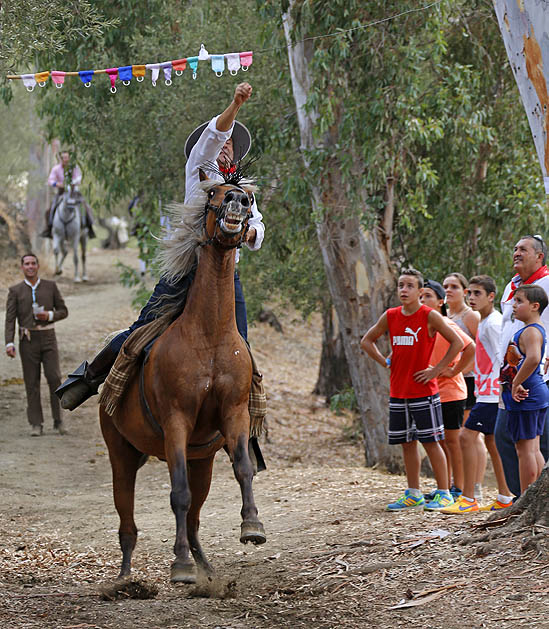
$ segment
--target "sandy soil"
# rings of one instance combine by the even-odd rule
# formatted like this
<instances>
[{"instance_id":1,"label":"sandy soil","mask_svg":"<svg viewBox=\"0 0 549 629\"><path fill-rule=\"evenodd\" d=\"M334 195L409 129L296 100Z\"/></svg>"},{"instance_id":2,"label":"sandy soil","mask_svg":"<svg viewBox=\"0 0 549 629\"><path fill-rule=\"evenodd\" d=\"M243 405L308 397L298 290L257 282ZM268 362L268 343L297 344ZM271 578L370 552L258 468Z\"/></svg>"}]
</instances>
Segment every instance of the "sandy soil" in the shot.
<instances>
[{"instance_id":1,"label":"sandy soil","mask_svg":"<svg viewBox=\"0 0 549 629\"><path fill-rule=\"evenodd\" d=\"M396 498L406 483L403 478L363 467L362 445L349 440L351 418L330 413L318 397L312 396L320 350L319 321L302 322L288 314L282 317L283 335L264 324L251 328L250 339L265 378L269 401L269 439L262 444L269 468L254 480L255 495L269 540L258 548L239 544L240 493L225 453L218 454L211 493L203 509L201 521L202 545L218 572L215 581L197 586L171 586L168 581L174 533L166 465L154 459L138 474L136 519L140 532L134 559L134 578L158 594L149 600L102 600L101 589L112 582L119 570L118 521L111 497L110 466L97 421L97 407L93 399L65 418L71 433L62 437L54 433L46 405L46 432L42 438L30 438L19 362L0 355L0 620L2 627L40 628L297 627L548 627L549 558L525 546L533 530L495 544L459 544L486 515L464 519L421 512L398 514L383 512L388 499ZM116 259L136 265L135 252L107 253L96 250L90 254L91 282L74 286L67 277L58 281L71 315L57 326L64 373L95 352L108 332L125 326L134 318L129 291L117 284ZM18 274L4 271L1 293ZM413 606L393 608L404 601Z\"/></svg>"}]
</instances>

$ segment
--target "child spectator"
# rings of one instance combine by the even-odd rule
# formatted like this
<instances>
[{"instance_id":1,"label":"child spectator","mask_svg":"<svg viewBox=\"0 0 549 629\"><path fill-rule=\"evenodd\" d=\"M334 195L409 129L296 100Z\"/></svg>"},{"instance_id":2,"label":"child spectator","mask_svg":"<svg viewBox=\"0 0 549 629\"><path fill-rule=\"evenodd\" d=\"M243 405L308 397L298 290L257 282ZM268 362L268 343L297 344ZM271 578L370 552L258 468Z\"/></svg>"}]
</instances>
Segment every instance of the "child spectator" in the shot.
<instances>
[{"instance_id":1,"label":"child spectator","mask_svg":"<svg viewBox=\"0 0 549 629\"><path fill-rule=\"evenodd\" d=\"M443 287L446 292L446 304L448 311L448 318L455 322L465 333L475 340L480 319L480 315L469 307L466 301L466 294L468 290L468 281L460 272L451 272L444 278ZM478 433L476 446L479 463L477 467L478 475L475 484L475 498L480 501L482 497L482 484L486 468L487 458L487 451L482 434ZM473 370L463 373L468 392L464 415L464 423L467 419L475 403L475 378Z\"/></svg>"},{"instance_id":2,"label":"child spectator","mask_svg":"<svg viewBox=\"0 0 549 629\"><path fill-rule=\"evenodd\" d=\"M539 477L545 462L540 450L540 437L544 429L546 410L549 405L549 392L541 374L540 368L545 356L546 338L545 329L540 323L540 317L548 304L548 297L543 288L534 284L523 284L515 291L513 309L514 318L525 325L515 333L508 347L502 371L502 395L508 415L508 429L516 449L518 458L521 495Z\"/></svg>"},{"instance_id":3,"label":"child spectator","mask_svg":"<svg viewBox=\"0 0 549 629\"><path fill-rule=\"evenodd\" d=\"M491 511L508 507L512 502L511 493L506 483L501 460L495 443L494 432L498 409L499 391L499 353L502 319L502 315L494 309L493 305L496 294L496 286L494 280L485 274L471 278L469 285L469 302L474 310L480 313L481 318L476 338L475 359L475 386L476 402L460 434L460 440L464 470L464 482L463 493L454 504L444 509L442 513L463 514L478 511ZM490 504L481 508L474 496L475 479L478 475L479 460L477 451L478 433L484 433L486 446L491 458L498 487L498 497Z\"/></svg>"},{"instance_id":4,"label":"child spectator","mask_svg":"<svg viewBox=\"0 0 549 629\"><path fill-rule=\"evenodd\" d=\"M423 277L417 270L410 269L402 271L398 281L398 294L401 306L387 310L362 338L361 347L371 357L384 367L390 367L389 444L401 444L408 486L403 495L395 502L388 505L386 510L397 511L423 506L426 510L438 510L453 503L449 488L446 459L439 442L444 436L439 394L436 379L448 366L462 348L462 341L438 312L420 303L420 292L423 286ZM432 501L426 502L420 489L420 470L421 460L417 441L420 440L430 460L437 483L437 490ZM449 348L442 360L432 367L429 363L437 331L449 342ZM376 346L376 342L385 332L389 333L392 353L390 359L382 355Z\"/></svg>"},{"instance_id":5,"label":"child spectator","mask_svg":"<svg viewBox=\"0 0 549 629\"><path fill-rule=\"evenodd\" d=\"M463 372L468 370L474 365L475 345L469 335L462 331L458 325L449 319L445 319L446 323L457 332L463 343L462 353L456 357L437 379L439 390L444 428L444 439L440 442L448 462L448 474L450 483L453 475L450 491L454 499L461 495L464 481L463 467L459 437L460 431L463 421L466 401L468 392ZM421 303L434 309L444 317L448 316L445 301L445 291L441 284L433 280L426 280L420 299ZM440 361L448 349L449 343L437 332L435 339L435 343L431 359L432 364ZM426 494L425 498L430 498L431 494Z\"/></svg>"}]
</instances>

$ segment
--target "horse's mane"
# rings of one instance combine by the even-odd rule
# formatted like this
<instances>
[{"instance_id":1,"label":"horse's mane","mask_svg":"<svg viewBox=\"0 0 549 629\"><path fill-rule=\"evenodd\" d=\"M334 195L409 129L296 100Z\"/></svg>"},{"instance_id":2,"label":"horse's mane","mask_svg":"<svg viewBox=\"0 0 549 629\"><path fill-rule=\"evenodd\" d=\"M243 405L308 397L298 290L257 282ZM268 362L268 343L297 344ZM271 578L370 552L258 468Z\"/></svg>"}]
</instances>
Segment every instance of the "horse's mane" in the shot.
<instances>
[{"instance_id":1,"label":"horse's mane","mask_svg":"<svg viewBox=\"0 0 549 629\"><path fill-rule=\"evenodd\" d=\"M164 228L157 258L162 276L171 284L175 284L191 271L196 265L199 257L200 245L206 238L204 231L204 216L209 190L223 183L228 183L244 187L253 193L257 190L252 180L245 179L241 176L237 178L233 172L221 182L209 179L197 185L193 191L191 202L187 204L173 203L166 208L169 220Z\"/></svg>"}]
</instances>

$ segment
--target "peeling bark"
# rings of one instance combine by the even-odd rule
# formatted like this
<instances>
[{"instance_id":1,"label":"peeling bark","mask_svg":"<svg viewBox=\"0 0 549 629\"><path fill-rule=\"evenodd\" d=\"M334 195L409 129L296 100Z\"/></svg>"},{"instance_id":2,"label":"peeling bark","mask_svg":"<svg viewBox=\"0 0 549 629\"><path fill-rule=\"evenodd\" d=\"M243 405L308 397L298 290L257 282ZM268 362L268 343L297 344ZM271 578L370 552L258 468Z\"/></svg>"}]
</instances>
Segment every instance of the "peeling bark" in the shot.
<instances>
[{"instance_id":1,"label":"peeling bark","mask_svg":"<svg viewBox=\"0 0 549 629\"><path fill-rule=\"evenodd\" d=\"M547 177L549 173L549 96L546 77L549 70L549 5L539 0L494 0L495 10L509 60L529 122L543 175Z\"/></svg>"}]
</instances>

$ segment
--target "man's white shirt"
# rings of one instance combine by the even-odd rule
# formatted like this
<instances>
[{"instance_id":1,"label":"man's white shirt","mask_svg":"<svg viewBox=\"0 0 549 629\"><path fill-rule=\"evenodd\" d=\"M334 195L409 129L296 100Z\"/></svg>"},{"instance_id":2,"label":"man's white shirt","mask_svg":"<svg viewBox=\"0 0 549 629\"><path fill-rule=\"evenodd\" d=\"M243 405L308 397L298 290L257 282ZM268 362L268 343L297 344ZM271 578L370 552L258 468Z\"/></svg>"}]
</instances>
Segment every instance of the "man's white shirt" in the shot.
<instances>
[{"instance_id":1,"label":"man's white shirt","mask_svg":"<svg viewBox=\"0 0 549 629\"><path fill-rule=\"evenodd\" d=\"M221 131L216 128L217 115L209 123L192 149L186 164L185 204L190 202L196 187L200 182L199 169L203 170L209 178L219 181L223 181L221 175L207 168L206 163L215 163L225 143L232 135L234 123L228 131ZM253 244L244 243L249 249L256 250L260 248L264 237L264 225L262 221L262 215L259 211L254 197L254 201L251 208L252 216L249 221L249 226L255 228L256 236ZM237 248L236 257L236 263L239 259L239 251Z\"/></svg>"},{"instance_id":2,"label":"man's white shirt","mask_svg":"<svg viewBox=\"0 0 549 629\"><path fill-rule=\"evenodd\" d=\"M511 289L511 282L509 282L504 291L501 301L501 309L503 317L500 350L500 365L504 357L509 343L512 339L515 333L525 325L520 320L513 320L512 313L514 298L508 299ZM544 310L541 316L541 322L549 339L549 307ZM532 283L543 288L549 296L549 276L545 276ZM549 374L543 374L544 380L549 380ZM546 357L547 355L547 346L546 348Z\"/></svg>"}]
</instances>

